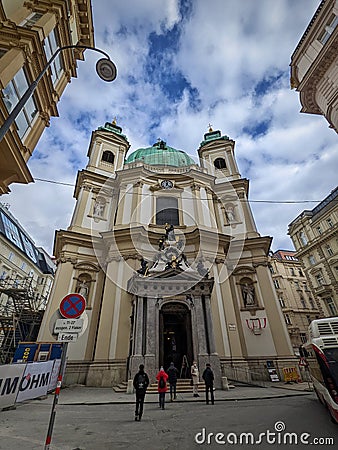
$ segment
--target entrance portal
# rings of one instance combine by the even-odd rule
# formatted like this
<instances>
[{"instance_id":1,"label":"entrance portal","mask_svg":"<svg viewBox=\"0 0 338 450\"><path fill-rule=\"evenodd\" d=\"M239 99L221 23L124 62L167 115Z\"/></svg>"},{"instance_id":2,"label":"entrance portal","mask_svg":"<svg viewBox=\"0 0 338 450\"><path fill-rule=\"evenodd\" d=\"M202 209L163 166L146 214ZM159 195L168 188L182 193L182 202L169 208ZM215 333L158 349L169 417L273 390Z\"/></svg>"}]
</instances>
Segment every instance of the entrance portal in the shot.
<instances>
[{"instance_id":1,"label":"entrance portal","mask_svg":"<svg viewBox=\"0 0 338 450\"><path fill-rule=\"evenodd\" d=\"M159 361L166 371L173 361L179 372L181 377L188 377L189 374L184 363L188 362L189 366L192 364L193 355L191 325L191 315L189 309L183 303L173 302L164 305L160 312L160 334L160 346Z\"/></svg>"}]
</instances>

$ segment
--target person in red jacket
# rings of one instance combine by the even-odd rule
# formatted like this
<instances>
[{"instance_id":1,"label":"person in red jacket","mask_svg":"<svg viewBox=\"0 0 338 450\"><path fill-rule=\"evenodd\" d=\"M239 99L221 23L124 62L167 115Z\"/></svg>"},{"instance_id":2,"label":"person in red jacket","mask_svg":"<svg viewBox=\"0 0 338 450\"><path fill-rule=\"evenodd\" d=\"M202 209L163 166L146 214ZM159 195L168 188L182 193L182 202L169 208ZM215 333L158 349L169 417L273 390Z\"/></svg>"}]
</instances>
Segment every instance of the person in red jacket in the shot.
<instances>
[{"instance_id":1,"label":"person in red jacket","mask_svg":"<svg viewBox=\"0 0 338 450\"><path fill-rule=\"evenodd\" d=\"M156 376L158 383L159 403L159 407L163 410L165 409L164 404L165 406L165 394L167 391L167 382L168 376L166 372L164 370L161 366L160 370Z\"/></svg>"}]
</instances>

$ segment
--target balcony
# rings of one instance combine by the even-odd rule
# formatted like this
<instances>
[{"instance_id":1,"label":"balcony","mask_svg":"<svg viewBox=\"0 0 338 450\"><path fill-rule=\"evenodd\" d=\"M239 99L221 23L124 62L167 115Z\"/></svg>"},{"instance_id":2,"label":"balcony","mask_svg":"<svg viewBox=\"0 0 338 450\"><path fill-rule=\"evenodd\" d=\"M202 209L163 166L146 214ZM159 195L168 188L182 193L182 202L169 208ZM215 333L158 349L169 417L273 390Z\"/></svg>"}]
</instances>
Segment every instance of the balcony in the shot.
<instances>
[{"instance_id":1,"label":"balcony","mask_svg":"<svg viewBox=\"0 0 338 450\"><path fill-rule=\"evenodd\" d=\"M332 295L332 288L331 284L322 283L321 285L314 288L314 293L319 296L321 296Z\"/></svg>"},{"instance_id":2,"label":"balcony","mask_svg":"<svg viewBox=\"0 0 338 450\"><path fill-rule=\"evenodd\" d=\"M301 332L300 331L299 327L290 326L292 327L288 327L288 331L290 335L297 335Z\"/></svg>"}]
</instances>

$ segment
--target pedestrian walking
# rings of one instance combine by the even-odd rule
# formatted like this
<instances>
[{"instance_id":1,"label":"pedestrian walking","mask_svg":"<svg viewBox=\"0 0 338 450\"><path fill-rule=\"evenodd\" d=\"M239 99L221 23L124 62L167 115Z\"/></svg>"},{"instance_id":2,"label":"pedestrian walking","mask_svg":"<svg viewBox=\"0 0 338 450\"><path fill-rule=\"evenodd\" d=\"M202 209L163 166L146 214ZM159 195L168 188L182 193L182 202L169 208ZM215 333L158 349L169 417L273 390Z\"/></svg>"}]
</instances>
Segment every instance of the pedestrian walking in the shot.
<instances>
[{"instance_id":1,"label":"pedestrian walking","mask_svg":"<svg viewBox=\"0 0 338 450\"><path fill-rule=\"evenodd\" d=\"M193 361L193 365L191 367L191 371L193 390L193 396L195 397L199 397L198 391L199 377L199 370L196 361Z\"/></svg>"},{"instance_id":2,"label":"pedestrian walking","mask_svg":"<svg viewBox=\"0 0 338 450\"><path fill-rule=\"evenodd\" d=\"M136 374L133 381L133 385L135 389L136 395L135 419L135 421L140 421L143 413L144 400L147 388L149 384L149 376L145 373L143 364L139 365L139 370Z\"/></svg>"},{"instance_id":3,"label":"pedestrian walking","mask_svg":"<svg viewBox=\"0 0 338 450\"><path fill-rule=\"evenodd\" d=\"M209 363L207 363L204 371L202 375L202 377L205 383L206 403L207 404L209 404L209 392L210 390L211 404L214 405L214 376L213 372Z\"/></svg>"},{"instance_id":4,"label":"pedestrian walking","mask_svg":"<svg viewBox=\"0 0 338 450\"><path fill-rule=\"evenodd\" d=\"M172 363L171 361L170 366L167 371L168 376L168 380L170 387L170 401L173 402L176 398L176 387L179 370L175 367L173 361Z\"/></svg>"},{"instance_id":5,"label":"pedestrian walking","mask_svg":"<svg viewBox=\"0 0 338 450\"><path fill-rule=\"evenodd\" d=\"M165 394L167 391L167 382L168 376L166 372L164 370L161 366L160 370L156 376L158 383L159 402L159 406L163 411L165 408Z\"/></svg>"}]
</instances>

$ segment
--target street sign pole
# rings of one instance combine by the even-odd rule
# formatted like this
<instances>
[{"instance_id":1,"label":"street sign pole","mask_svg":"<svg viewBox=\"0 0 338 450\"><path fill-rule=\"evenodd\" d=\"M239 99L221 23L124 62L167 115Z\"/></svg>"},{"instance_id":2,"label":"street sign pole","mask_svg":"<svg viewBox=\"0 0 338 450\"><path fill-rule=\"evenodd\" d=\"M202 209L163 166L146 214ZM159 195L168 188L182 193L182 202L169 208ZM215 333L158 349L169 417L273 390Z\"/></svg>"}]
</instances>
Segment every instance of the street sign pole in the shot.
<instances>
[{"instance_id":1,"label":"street sign pole","mask_svg":"<svg viewBox=\"0 0 338 450\"><path fill-rule=\"evenodd\" d=\"M44 449L49 450L51 441L56 412L56 407L58 403L59 396L62 383L62 380L66 362L66 357L68 346L68 342L65 342L63 345L60 368L59 370L58 379L53 402L50 418L47 435Z\"/></svg>"},{"instance_id":2,"label":"street sign pole","mask_svg":"<svg viewBox=\"0 0 338 450\"><path fill-rule=\"evenodd\" d=\"M53 403L50 417L46 440L44 449L49 450L51 441L56 412L56 407L58 403L66 361L66 357L69 341L75 341L80 331L82 333L83 325L83 320L76 320L84 313L86 306L86 301L84 297L77 293L70 293L63 298L59 307L59 312L66 320L60 320L53 324L53 330L54 334L58 333L58 335L61 339L63 343L63 347L57 385L55 391ZM63 329L73 331L73 333L60 333Z\"/></svg>"}]
</instances>

